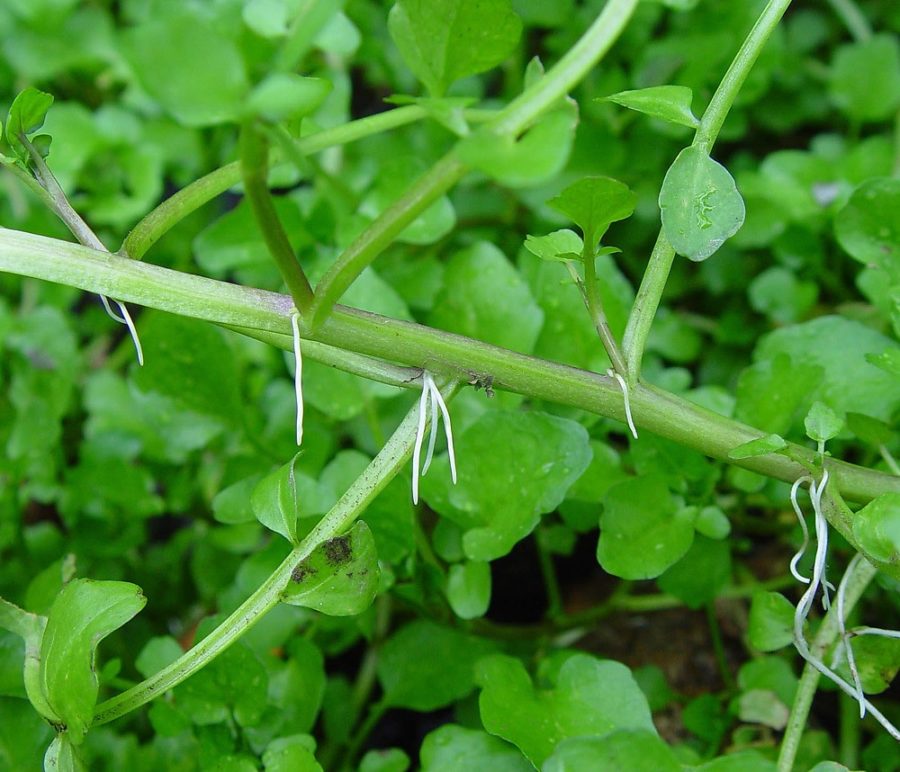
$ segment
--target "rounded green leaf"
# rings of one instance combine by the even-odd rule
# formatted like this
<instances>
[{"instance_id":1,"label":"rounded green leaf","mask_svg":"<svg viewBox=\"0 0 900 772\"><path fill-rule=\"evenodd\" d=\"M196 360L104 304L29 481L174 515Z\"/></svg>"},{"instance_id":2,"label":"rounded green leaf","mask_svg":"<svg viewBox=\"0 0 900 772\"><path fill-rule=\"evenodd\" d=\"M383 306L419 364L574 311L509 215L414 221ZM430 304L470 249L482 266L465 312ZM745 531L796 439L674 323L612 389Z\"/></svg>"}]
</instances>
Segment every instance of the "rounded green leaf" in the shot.
<instances>
[{"instance_id":1,"label":"rounded green leaf","mask_svg":"<svg viewBox=\"0 0 900 772\"><path fill-rule=\"evenodd\" d=\"M793 638L794 607L781 593L760 591L753 595L750 611L748 631L748 638L752 647L760 651L774 651L791 643Z\"/></svg>"},{"instance_id":2,"label":"rounded green leaf","mask_svg":"<svg viewBox=\"0 0 900 772\"><path fill-rule=\"evenodd\" d=\"M291 574L291 580L282 595L282 601L291 605L302 606L333 616L349 616L359 614L371 605L377 592L380 573L374 538L368 526L359 520L349 533L327 540L316 548L311 555L297 564Z\"/></svg>"},{"instance_id":3,"label":"rounded green leaf","mask_svg":"<svg viewBox=\"0 0 900 772\"><path fill-rule=\"evenodd\" d=\"M842 111L857 121L878 121L891 117L900 105L900 46L895 35L885 33L874 36L867 40L847 44L838 49L831 66L829 87L834 101Z\"/></svg>"},{"instance_id":4,"label":"rounded green leaf","mask_svg":"<svg viewBox=\"0 0 900 772\"><path fill-rule=\"evenodd\" d=\"M419 80L424 83L433 96L443 96L448 87L456 80L491 69L501 63L512 51L521 34L521 23L508 0L397 0L388 17L389 31L406 64Z\"/></svg>"},{"instance_id":5,"label":"rounded green leaf","mask_svg":"<svg viewBox=\"0 0 900 772\"><path fill-rule=\"evenodd\" d=\"M690 608L699 608L712 601L731 579L731 557L729 540L714 540L698 534L685 555L657 579L660 589L680 599Z\"/></svg>"},{"instance_id":6,"label":"rounded green leaf","mask_svg":"<svg viewBox=\"0 0 900 772\"><path fill-rule=\"evenodd\" d=\"M857 512L853 520L853 533L861 548L874 559L885 562L894 563L900 561L900 493L886 493L879 496Z\"/></svg>"},{"instance_id":7,"label":"rounded green leaf","mask_svg":"<svg viewBox=\"0 0 900 772\"><path fill-rule=\"evenodd\" d=\"M418 620L403 627L386 642L378 659L377 672L387 705L421 711L431 711L448 705L464 697L474 689L475 664L479 659L495 650L494 645L482 639L424 620Z\"/></svg>"},{"instance_id":8,"label":"rounded green leaf","mask_svg":"<svg viewBox=\"0 0 900 772\"><path fill-rule=\"evenodd\" d=\"M491 591L491 574L489 562L467 561L462 563L451 566L448 573L446 590L447 598L453 610L460 618L471 619L483 616L486 612L490 603Z\"/></svg>"},{"instance_id":9,"label":"rounded green leaf","mask_svg":"<svg viewBox=\"0 0 900 772\"><path fill-rule=\"evenodd\" d=\"M569 229L563 229L541 236L527 235L524 245L529 252L544 260L564 262L574 259L580 259L583 246L583 241L575 232Z\"/></svg>"},{"instance_id":10,"label":"rounded green leaf","mask_svg":"<svg viewBox=\"0 0 900 772\"><path fill-rule=\"evenodd\" d=\"M535 688L521 661L501 654L486 658L478 665L478 681L482 688L479 703L482 722L488 731L515 744L536 767L540 766L563 739L587 735L601 735L620 729L636 729L655 732L646 698L627 667L617 662L606 660L602 661L585 654L573 654L558 669L553 687L546 689Z\"/></svg>"},{"instance_id":11,"label":"rounded green leaf","mask_svg":"<svg viewBox=\"0 0 900 772\"><path fill-rule=\"evenodd\" d=\"M830 407L819 401L815 401L810 409L804 421L807 437L819 443L823 443L837 436L843 426L843 421Z\"/></svg>"},{"instance_id":12,"label":"rounded green leaf","mask_svg":"<svg viewBox=\"0 0 900 772\"><path fill-rule=\"evenodd\" d=\"M605 571L625 579L647 579L657 577L682 557L689 550L694 537L693 510L678 508L661 476L644 476L625 481L611 488L604 499L604 509L600 519L600 535L596 557Z\"/></svg>"},{"instance_id":13,"label":"rounded green leaf","mask_svg":"<svg viewBox=\"0 0 900 772\"><path fill-rule=\"evenodd\" d=\"M241 114L249 84L242 56L236 42L225 35L202 14L176 5L151 16L148 20L125 33L125 50L137 78L153 98L179 122L192 127L206 126L234 120Z\"/></svg>"},{"instance_id":14,"label":"rounded green leaf","mask_svg":"<svg viewBox=\"0 0 900 772\"><path fill-rule=\"evenodd\" d=\"M744 202L729 172L700 148L692 146L681 151L667 172L659 196L659 203L665 234L675 251L695 261L705 260L718 250L722 243L736 233L743 223L745 215Z\"/></svg>"},{"instance_id":15,"label":"rounded green leaf","mask_svg":"<svg viewBox=\"0 0 900 772\"><path fill-rule=\"evenodd\" d=\"M610 101L625 107L665 121L695 129L699 125L699 121L691 110L692 90L686 86L664 85L635 90L625 91L608 96L602 101Z\"/></svg>"},{"instance_id":16,"label":"rounded green leaf","mask_svg":"<svg viewBox=\"0 0 900 772\"><path fill-rule=\"evenodd\" d=\"M866 181L856 189L844 208L835 217L835 233L839 243L850 256L864 264L877 266L900 282L900 178L878 178Z\"/></svg>"},{"instance_id":17,"label":"rounded green leaf","mask_svg":"<svg viewBox=\"0 0 900 772\"><path fill-rule=\"evenodd\" d=\"M27 164L29 160L29 154L22 142L22 138L32 134L43 126L46 115L53 103L54 97L50 94L29 86L19 93L15 98L9 110L5 131L5 139L10 147L20 159Z\"/></svg>"},{"instance_id":18,"label":"rounded green leaf","mask_svg":"<svg viewBox=\"0 0 900 772\"><path fill-rule=\"evenodd\" d=\"M272 73L252 89L246 101L246 114L257 115L266 120L274 123L288 119L295 119L312 113L321 105L332 89L331 82L320 78L301 76L295 73Z\"/></svg>"},{"instance_id":19,"label":"rounded green leaf","mask_svg":"<svg viewBox=\"0 0 900 772\"><path fill-rule=\"evenodd\" d=\"M644 730L621 730L599 737L581 737L564 740L542 767L542 772L610 772L624 770L631 772L680 772L683 768L672 750L655 732Z\"/></svg>"},{"instance_id":20,"label":"rounded green leaf","mask_svg":"<svg viewBox=\"0 0 900 772\"><path fill-rule=\"evenodd\" d=\"M420 755L422 772L450 772L450 770L491 770L491 772L532 772L533 768L517 749L498 738L478 729L471 729L453 724L447 724L428 734L422 744Z\"/></svg>"},{"instance_id":21,"label":"rounded green leaf","mask_svg":"<svg viewBox=\"0 0 900 772\"><path fill-rule=\"evenodd\" d=\"M729 534L731 530L731 524L726 514L718 506L706 506L701 509L695 520L695 528L697 532L711 539L720 540L726 538Z\"/></svg>"}]
</instances>

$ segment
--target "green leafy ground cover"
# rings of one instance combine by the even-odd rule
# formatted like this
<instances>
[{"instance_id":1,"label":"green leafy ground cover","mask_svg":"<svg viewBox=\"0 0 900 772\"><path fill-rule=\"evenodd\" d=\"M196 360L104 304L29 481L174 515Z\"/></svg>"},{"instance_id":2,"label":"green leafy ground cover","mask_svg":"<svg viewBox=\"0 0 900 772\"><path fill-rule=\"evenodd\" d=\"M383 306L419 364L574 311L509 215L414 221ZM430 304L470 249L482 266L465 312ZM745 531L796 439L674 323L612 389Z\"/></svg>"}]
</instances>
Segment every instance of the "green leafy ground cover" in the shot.
<instances>
[{"instance_id":1,"label":"green leafy ground cover","mask_svg":"<svg viewBox=\"0 0 900 772\"><path fill-rule=\"evenodd\" d=\"M900 6L883 0L747 0L216 0L10 0L0 5L0 224L0 769L121 770L679 770L900 770L900 703L888 690L900 664L898 639L866 631L897 626L900 530ZM440 436L452 426L411 496L424 420ZM297 449L294 347L302 349L303 439ZM813 544L793 563L804 539L793 505L807 513ZM128 328L109 319L97 295L136 330L142 366Z\"/></svg>"}]
</instances>

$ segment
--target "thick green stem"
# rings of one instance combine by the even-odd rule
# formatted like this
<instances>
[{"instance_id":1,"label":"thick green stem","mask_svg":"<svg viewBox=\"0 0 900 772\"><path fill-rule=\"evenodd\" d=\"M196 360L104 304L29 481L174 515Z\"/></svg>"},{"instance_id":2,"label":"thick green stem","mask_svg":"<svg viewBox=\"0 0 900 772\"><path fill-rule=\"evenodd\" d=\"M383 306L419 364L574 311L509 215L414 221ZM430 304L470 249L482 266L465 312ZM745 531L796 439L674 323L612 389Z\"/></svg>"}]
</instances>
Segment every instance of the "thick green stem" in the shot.
<instances>
[{"instance_id":1,"label":"thick green stem","mask_svg":"<svg viewBox=\"0 0 900 772\"><path fill-rule=\"evenodd\" d=\"M320 325L346 290L366 267L420 214L438 198L449 190L465 175L467 168L451 151L415 182L405 194L379 216L338 258L318 283L312 314L312 325L314 329ZM486 123L485 129L495 133L515 136L522 132L548 108L569 92L602 57L621 33L637 4L637 0L609 0L600 16L570 51L543 77Z\"/></svg>"},{"instance_id":2,"label":"thick green stem","mask_svg":"<svg viewBox=\"0 0 900 772\"><path fill-rule=\"evenodd\" d=\"M820 677L820 672L807 662L800 680L780 750L777 765L778 772L791 772L807 720ZM851 611L877 572L875 567L866 560L857 560L855 564L853 573L847 580L844 608L845 615ZM825 652L834 642L839 633L838 604L833 604L823 621L815 638L810 647L810 653L821 660Z\"/></svg>"},{"instance_id":3,"label":"thick green stem","mask_svg":"<svg viewBox=\"0 0 900 772\"><path fill-rule=\"evenodd\" d=\"M176 224L200 207L239 183L241 179L240 161L236 161L220 168L197 180L171 196L143 218L129 233L118 253L139 260L167 232ZM296 141L297 151L303 155L313 154L330 147L346 144L423 119L429 115L425 109L417 105L401 107L308 135Z\"/></svg>"},{"instance_id":4,"label":"thick green stem","mask_svg":"<svg viewBox=\"0 0 900 772\"><path fill-rule=\"evenodd\" d=\"M423 369L467 382L492 377L495 387L625 421L621 388L612 378L524 355L465 337L340 306L316 333L301 324L301 335L339 349ZM68 285L185 316L278 335L288 348L292 299L276 293L238 286L139 262L54 239L10 230L0 230L0 270ZM779 453L736 461L728 460L728 451L765 433L652 387L640 385L629 392L637 426L705 454L778 479L792 481L807 473L804 465ZM885 492L900 492L900 478L831 459L826 461L834 483L846 498L864 503ZM815 463L816 455L812 450L792 444L790 453L807 463Z\"/></svg>"},{"instance_id":5,"label":"thick green stem","mask_svg":"<svg viewBox=\"0 0 900 772\"><path fill-rule=\"evenodd\" d=\"M719 85L701 119L692 144L709 154L739 91L763 48L792 0L770 0L744 41ZM658 308L675 255L674 249L661 228L638 293L637 300L630 314L623 342L630 384L635 384L639 378L643 356L652 323Z\"/></svg>"},{"instance_id":6,"label":"thick green stem","mask_svg":"<svg viewBox=\"0 0 900 772\"><path fill-rule=\"evenodd\" d=\"M108 723L173 688L199 670L231 645L250 629L270 610L279 603L283 592L291 579L291 573L298 563L308 557L317 546L345 531L399 471L409 458L416 435L418 420L418 407L414 405L392 436L362 474L300 544L288 556L260 587L255 591L216 629L173 663L136 686L98 705L95 712L94 725Z\"/></svg>"},{"instance_id":7,"label":"thick green stem","mask_svg":"<svg viewBox=\"0 0 900 772\"><path fill-rule=\"evenodd\" d=\"M279 270L297 309L303 316L307 313L313 301L313 292L305 273L299 263L278 216L268 189L268 146L262 134L251 121L242 126L240 137L241 170L245 194L268 249Z\"/></svg>"}]
</instances>

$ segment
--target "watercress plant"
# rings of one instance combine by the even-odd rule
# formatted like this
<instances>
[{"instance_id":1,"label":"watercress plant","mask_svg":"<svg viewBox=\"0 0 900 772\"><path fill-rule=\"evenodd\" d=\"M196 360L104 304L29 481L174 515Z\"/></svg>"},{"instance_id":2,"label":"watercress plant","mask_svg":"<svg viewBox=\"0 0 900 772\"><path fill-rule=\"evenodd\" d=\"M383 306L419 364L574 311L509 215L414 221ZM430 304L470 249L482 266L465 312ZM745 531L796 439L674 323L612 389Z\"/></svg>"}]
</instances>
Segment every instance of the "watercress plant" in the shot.
<instances>
[{"instance_id":1,"label":"watercress plant","mask_svg":"<svg viewBox=\"0 0 900 772\"><path fill-rule=\"evenodd\" d=\"M835 0L811 7L780 0L557 0L273 0L78 2L16 1L2 6L0 274L0 767L13 769L442 770L696 770L897 769L900 705L884 693L900 667L896 614L900 558L900 342L900 45L900 12L876 0Z\"/></svg>"}]
</instances>

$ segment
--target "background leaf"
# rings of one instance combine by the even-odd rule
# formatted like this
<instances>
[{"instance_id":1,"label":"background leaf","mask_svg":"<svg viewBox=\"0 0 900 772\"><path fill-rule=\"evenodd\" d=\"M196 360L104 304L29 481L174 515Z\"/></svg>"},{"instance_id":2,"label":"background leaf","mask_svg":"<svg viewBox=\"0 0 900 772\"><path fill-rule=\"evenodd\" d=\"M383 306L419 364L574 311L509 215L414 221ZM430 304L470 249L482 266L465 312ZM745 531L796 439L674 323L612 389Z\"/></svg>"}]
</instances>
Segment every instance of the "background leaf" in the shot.
<instances>
[{"instance_id":1,"label":"background leaf","mask_svg":"<svg viewBox=\"0 0 900 772\"><path fill-rule=\"evenodd\" d=\"M397 0L390 13L388 23L391 36L410 70L425 84L432 96L442 97L449 86L458 79L490 69L501 63L511 52L521 34L521 22L512 10L509 0Z\"/></svg>"},{"instance_id":2,"label":"background leaf","mask_svg":"<svg viewBox=\"0 0 900 772\"><path fill-rule=\"evenodd\" d=\"M608 177L588 177L571 184L556 197L547 202L549 206L566 215L582 229L585 242L593 249L602 238L611 223L628 218L633 213L637 198L625 184Z\"/></svg>"}]
</instances>

